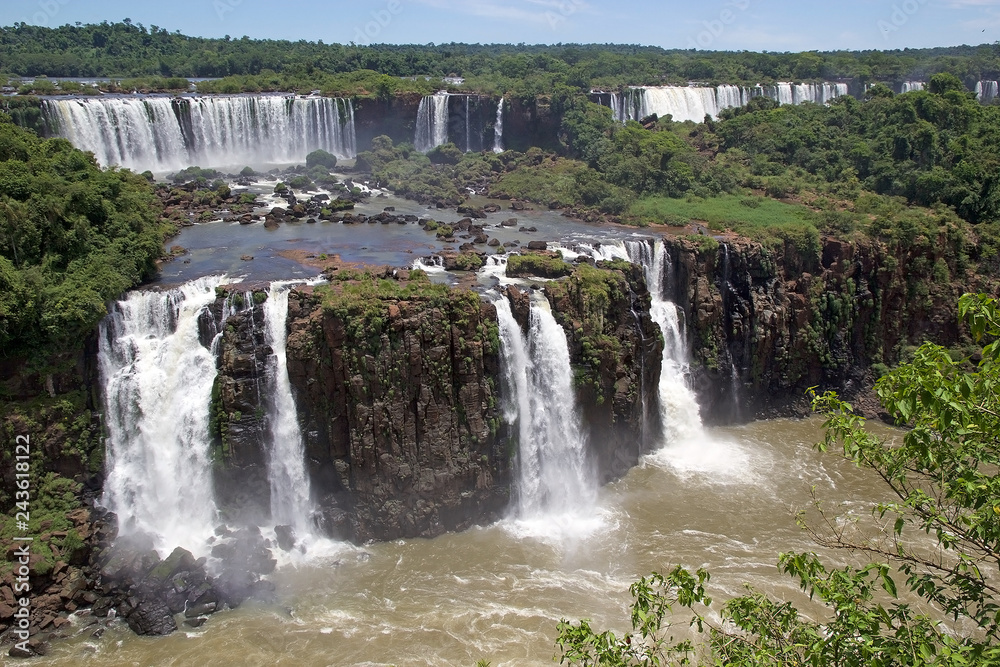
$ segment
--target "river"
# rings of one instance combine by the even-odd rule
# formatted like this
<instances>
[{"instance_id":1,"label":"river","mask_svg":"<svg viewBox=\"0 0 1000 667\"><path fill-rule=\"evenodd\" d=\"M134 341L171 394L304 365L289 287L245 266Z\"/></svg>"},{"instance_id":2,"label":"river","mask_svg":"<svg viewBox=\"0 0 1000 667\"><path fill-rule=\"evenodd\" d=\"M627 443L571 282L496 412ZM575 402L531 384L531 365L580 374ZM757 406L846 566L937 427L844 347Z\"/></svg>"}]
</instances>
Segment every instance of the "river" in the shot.
<instances>
[{"instance_id":1,"label":"river","mask_svg":"<svg viewBox=\"0 0 1000 667\"><path fill-rule=\"evenodd\" d=\"M281 566L274 576L278 597L275 605L255 603L213 616L204 627L156 639L136 637L119 621L99 640L86 633L54 645L49 656L32 664L59 665L86 660L106 665L471 665L483 658L495 665L550 665L555 654L556 625L561 618L592 618L596 628L627 629L628 584L640 576L678 564L711 570L710 592L717 602L741 593L744 581L779 597L807 604L794 581L776 571L778 552L817 548L795 524L794 512L811 504L811 488L832 507L861 510L879 497L877 483L870 471L858 469L835 453L818 454L812 446L821 436L819 419L765 421L737 427L709 429L700 441L669 446L651 455L620 480L600 489L595 522L587 534L551 540L537 537L537 528L512 520L434 539L405 540L360 546L328 544L325 555Z\"/></svg>"}]
</instances>

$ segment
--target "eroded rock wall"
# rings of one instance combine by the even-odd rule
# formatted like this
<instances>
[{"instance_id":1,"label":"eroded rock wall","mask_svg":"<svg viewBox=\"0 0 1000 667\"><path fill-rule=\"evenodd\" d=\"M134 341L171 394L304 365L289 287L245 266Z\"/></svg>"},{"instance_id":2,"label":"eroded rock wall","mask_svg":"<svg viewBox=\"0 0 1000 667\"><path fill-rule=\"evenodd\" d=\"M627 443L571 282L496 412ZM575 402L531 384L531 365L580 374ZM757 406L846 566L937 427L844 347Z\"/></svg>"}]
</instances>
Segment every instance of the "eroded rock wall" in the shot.
<instances>
[{"instance_id":1,"label":"eroded rock wall","mask_svg":"<svg viewBox=\"0 0 1000 667\"><path fill-rule=\"evenodd\" d=\"M731 422L784 414L803 414L809 405L805 393L811 387L831 388L853 397L871 386L880 365L892 366L905 358L908 350L928 339L949 347L963 340L956 309L958 298L965 290L996 289L969 271L951 238L943 237L907 247L876 241L850 242L824 237L815 252L803 252L789 244L774 249L741 239L718 244L665 238L673 272L668 281L672 297L685 313L693 356L697 369L697 389L704 414L710 422Z\"/></svg>"},{"instance_id":2,"label":"eroded rock wall","mask_svg":"<svg viewBox=\"0 0 1000 667\"><path fill-rule=\"evenodd\" d=\"M323 297L306 289L292 293L289 305L288 369L301 415L313 485L330 531L357 541L436 535L499 518L508 504L511 484L511 455L499 414L496 381L499 359L495 309L472 292L452 290L407 298L377 298L330 295L340 287L334 284Z\"/></svg>"}]
</instances>

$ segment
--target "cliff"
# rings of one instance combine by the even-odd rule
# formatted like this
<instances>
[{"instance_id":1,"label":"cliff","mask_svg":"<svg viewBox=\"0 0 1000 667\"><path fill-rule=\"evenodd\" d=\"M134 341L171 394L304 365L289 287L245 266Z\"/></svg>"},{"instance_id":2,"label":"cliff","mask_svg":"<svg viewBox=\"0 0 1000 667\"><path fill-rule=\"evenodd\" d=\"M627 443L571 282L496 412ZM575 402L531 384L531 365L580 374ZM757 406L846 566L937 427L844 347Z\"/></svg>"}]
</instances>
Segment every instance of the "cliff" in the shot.
<instances>
[{"instance_id":1,"label":"cliff","mask_svg":"<svg viewBox=\"0 0 1000 667\"><path fill-rule=\"evenodd\" d=\"M496 382L499 348L495 310L475 293L417 281L401 281L364 276L359 282L334 280L331 285L293 293L289 302L288 368L300 412L313 485L330 532L358 541L435 535L499 518L508 504L511 482L511 457L499 415Z\"/></svg>"},{"instance_id":2,"label":"cliff","mask_svg":"<svg viewBox=\"0 0 1000 667\"><path fill-rule=\"evenodd\" d=\"M958 348L963 342L956 311L958 297L965 291L996 290L995 280L973 272L967 255L968 241L943 226L937 238L921 237L905 241L873 240L844 241L825 236L819 248L802 250L789 243L774 248L738 238L721 243L665 238L671 268L667 293L685 313L694 361L699 368L696 384L702 410L708 422L731 422L784 414L803 414L808 408L805 393L812 386L837 389L850 398L861 396L885 368L905 359L910 350L927 340Z\"/></svg>"}]
</instances>

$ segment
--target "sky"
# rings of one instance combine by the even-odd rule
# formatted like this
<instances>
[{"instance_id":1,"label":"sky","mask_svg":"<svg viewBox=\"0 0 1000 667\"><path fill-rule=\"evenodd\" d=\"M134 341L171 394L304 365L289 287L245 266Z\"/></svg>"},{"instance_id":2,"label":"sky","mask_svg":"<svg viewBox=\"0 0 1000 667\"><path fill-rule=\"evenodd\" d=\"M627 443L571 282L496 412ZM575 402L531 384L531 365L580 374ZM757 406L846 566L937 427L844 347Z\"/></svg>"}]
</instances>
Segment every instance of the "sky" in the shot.
<instances>
[{"instance_id":1,"label":"sky","mask_svg":"<svg viewBox=\"0 0 1000 667\"><path fill-rule=\"evenodd\" d=\"M21 22L50 26L130 19L134 22L197 36L266 38L364 44L381 43L618 43L715 50L790 51L849 49L892 49L991 43L1000 41L1000 0L826 0L818 2L783 0L702 0L697 2L669 0L430 0L284 0L176 0L152 2L129 0L4 0L0 6L0 26Z\"/></svg>"}]
</instances>

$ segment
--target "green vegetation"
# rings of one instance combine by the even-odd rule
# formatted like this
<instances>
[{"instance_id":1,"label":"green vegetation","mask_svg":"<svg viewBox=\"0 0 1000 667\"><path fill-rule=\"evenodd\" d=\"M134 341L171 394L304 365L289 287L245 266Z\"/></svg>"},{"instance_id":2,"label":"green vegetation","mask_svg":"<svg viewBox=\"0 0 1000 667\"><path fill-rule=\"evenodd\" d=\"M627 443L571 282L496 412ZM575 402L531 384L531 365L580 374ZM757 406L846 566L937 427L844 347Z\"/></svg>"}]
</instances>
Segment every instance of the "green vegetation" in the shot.
<instances>
[{"instance_id":1,"label":"green vegetation","mask_svg":"<svg viewBox=\"0 0 1000 667\"><path fill-rule=\"evenodd\" d=\"M372 97L394 93L394 86L426 87L430 92L436 84L422 80L425 75L438 78L453 74L465 77L480 91L509 91L521 98L570 89L613 88L625 85L685 84L689 81L759 84L768 82L852 78L865 82L925 78L947 71L965 80L1000 78L1000 52L992 45L897 51L774 53L703 52L631 45L576 45L532 46L521 44L349 45L223 37L215 39L189 37L160 28L127 21L47 28L18 23L0 30L1 57L6 71L14 75L141 77L132 81L135 89L156 81L158 89L181 89L187 77L230 77L213 92L239 92L256 85L261 90L305 90L328 87L364 91ZM397 77L416 77L414 82Z\"/></svg>"},{"instance_id":2,"label":"green vegetation","mask_svg":"<svg viewBox=\"0 0 1000 667\"><path fill-rule=\"evenodd\" d=\"M336 156L322 149L318 149L310 153L306 157L306 164L310 169L318 166L330 170L334 169L337 164L337 160Z\"/></svg>"},{"instance_id":3,"label":"green vegetation","mask_svg":"<svg viewBox=\"0 0 1000 667\"><path fill-rule=\"evenodd\" d=\"M29 534L38 536L31 548L32 555L40 557L37 562L32 561L32 575L39 576L49 574L58 561L71 562L76 560L83 551L85 545L67 515L81 507L78 497L79 484L50 472L43 472L35 479L40 481L33 490L27 531L17 528L16 515L0 516L0 540L9 545L14 544L13 538ZM11 560L5 559L0 562L0 576L4 576L12 570L15 564Z\"/></svg>"},{"instance_id":4,"label":"green vegetation","mask_svg":"<svg viewBox=\"0 0 1000 667\"><path fill-rule=\"evenodd\" d=\"M700 656L706 664L795 666L820 665L982 665L1000 662L1000 594L993 576L1000 561L1000 481L994 473L1000 461L1000 313L995 300L984 295L965 295L958 307L975 339L985 344L972 371L968 359L954 360L944 348L928 343L916 350L912 361L886 373L875 386L884 409L908 429L901 445L889 444L865 428L865 421L833 393L815 397L814 407L826 416L826 437L819 449L840 446L848 459L877 473L885 484L889 499L872 507L870 524L825 515L818 505L826 531L807 524L821 544L867 557L868 564L829 569L812 553L781 554L778 568L798 580L802 589L827 610L822 618L807 617L792 604L753 590L720 606L721 624L707 618L709 573L701 570L693 574L682 568L644 578L632 585L631 631L619 637L610 631L596 631L588 621L559 623L557 642L562 652L561 662L573 665L683 665ZM670 613L676 605L695 613L692 625L707 641L698 648L691 640L675 641L671 635ZM935 609L931 617L900 596L899 586ZM920 541L930 534L936 546L928 550Z\"/></svg>"},{"instance_id":5,"label":"green vegetation","mask_svg":"<svg viewBox=\"0 0 1000 667\"><path fill-rule=\"evenodd\" d=\"M41 364L54 352L77 348L106 313L106 302L153 275L168 228L158 220L159 205L147 180L126 171L100 170L91 157L61 139L39 140L35 135L12 124L7 116L0 114L0 347L5 357L31 355Z\"/></svg>"},{"instance_id":6,"label":"green vegetation","mask_svg":"<svg viewBox=\"0 0 1000 667\"><path fill-rule=\"evenodd\" d=\"M529 253L510 255L507 262L507 276L512 277L526 277L559 278L571 275L574 271L573 266L565 262L559 255Z\"/></svg>"},{"instance_id":7,"label":"green vegetation","mask_svg":"<svg viewBox=\"0 0 1000 667\"><path fill-rule=\"evenodd\" d=\"M629 302L627 295L638 286L628 284L628 278L632 273L633 265L623 262L619 263L603 263L599 268L583 262L572 267L570 278L546 285L546 291L556 319L571 336L570 340L579 346L582 363L576 370L576 385L585 392L590 392L596 404L601 405L615 393L616 370L621 356L622 348L616 329L620 325L615 308ZM561 306L565 301L573 305L568 311Z\"/></svg>"}]
</instances>

